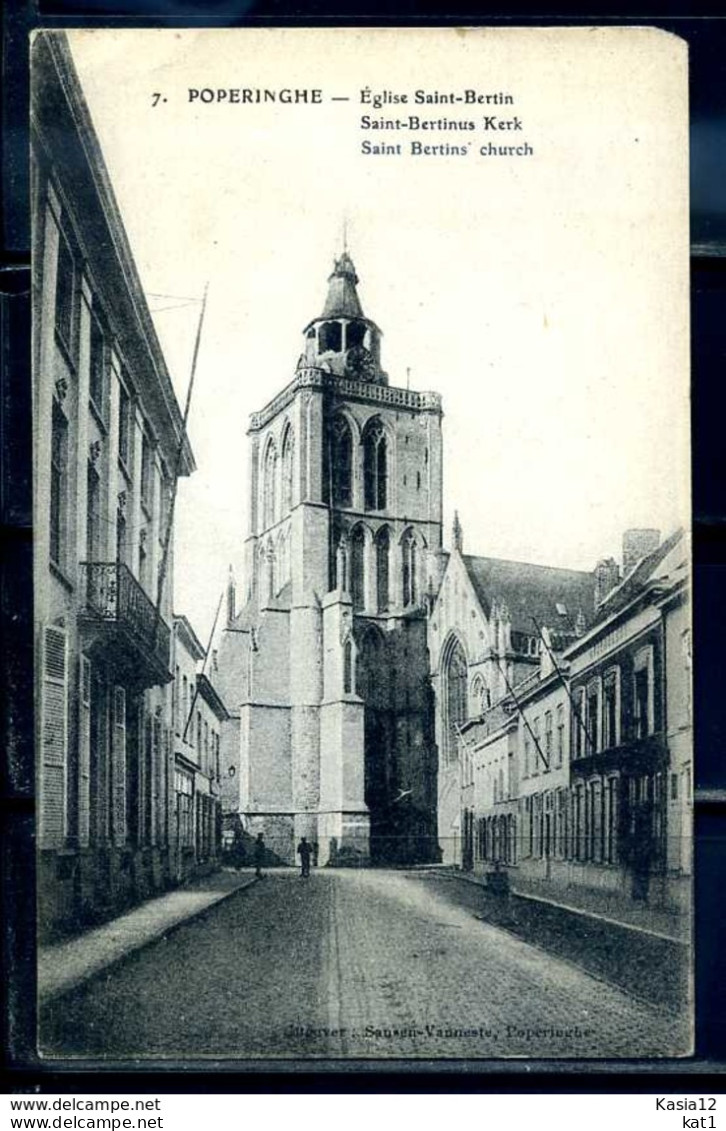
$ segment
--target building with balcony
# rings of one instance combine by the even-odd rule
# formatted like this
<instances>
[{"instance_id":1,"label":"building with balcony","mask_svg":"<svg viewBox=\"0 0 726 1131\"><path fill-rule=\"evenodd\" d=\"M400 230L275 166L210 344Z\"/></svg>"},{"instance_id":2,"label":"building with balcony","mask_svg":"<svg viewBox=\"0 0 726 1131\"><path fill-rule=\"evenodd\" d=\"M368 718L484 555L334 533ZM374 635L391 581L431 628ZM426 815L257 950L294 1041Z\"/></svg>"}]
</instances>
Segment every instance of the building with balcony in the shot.
<instances>
[{"instance_id":1,"label":"building with balcony","mask_svg":"<svg viewBox=\"0 0 726 1131\"><path fill-rule=\"evenodd\" d=\"M171 598L173 578L173 537L165 549L175 477L192 473L194 461L121 218L66 41L62 33L43 32L33 41L32 164L34 303L34 583L37 644L37 773L40 924L48 932L67 931L108 915L172 882L173 754L171 739Z\"/></svg>"},{"instance_id":2,"label":"building with balcony","mask_svg":"<svg viewBox=\"0 0 726 1131\"><path fill-rule=\"evenodd\" d=\"M508 866L513 885L557 892L596 891L609 906L634 899L679 912L689 907L691 863L691 757L689 561L687 541L679 531L661 544L657 531L628 531L624 538L623 575L611 559L598 565L593 576L596 605L586 628L580 619L577 633L569 639L543 627L536 663L526 675L521 665L512 665L499 698L490 703L471 696L470 662L445 667L444 697L437 715L451 726L448 774L452 784L441 811L452 828L450 859L464 868L483 871L495 864ZM462 605L446 629L471 648L466 632L472 620Z\"/></svg>"},{"instance_id":3,"label":"building with balcony","mask_svg":"<svg viewBox=\"0 0 726 1131\"><path fill-rule=\"evenodd\" d=\"M570 834L571 882L628 893L634 898L687 907L690 881L692 727L690 719L690 635L688 542L679 531L632 562L621 583L611 589L599 606L597 623L566 651L571 701L570 785L571 793Z\"/></svg>"}]
</instances>

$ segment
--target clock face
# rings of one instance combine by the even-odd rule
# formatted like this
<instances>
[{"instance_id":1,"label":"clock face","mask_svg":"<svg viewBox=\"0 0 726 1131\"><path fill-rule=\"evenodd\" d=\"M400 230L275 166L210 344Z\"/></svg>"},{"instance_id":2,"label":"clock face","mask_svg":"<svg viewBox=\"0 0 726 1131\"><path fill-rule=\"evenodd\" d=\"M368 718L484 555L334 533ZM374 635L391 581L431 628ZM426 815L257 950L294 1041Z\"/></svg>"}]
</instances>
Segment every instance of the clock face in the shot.
<instances>
[{"instance_id":1,"label":"clock face","mask_svg":"<svg viewBox=\"0 0 726 1131\"><path fill-rule=\"evenodd\" d=\"M346 374L360 380L375 380L377 373L375 362L371 353L362 344L350 348L346 355Z\"/></svg>"}]
</instances>

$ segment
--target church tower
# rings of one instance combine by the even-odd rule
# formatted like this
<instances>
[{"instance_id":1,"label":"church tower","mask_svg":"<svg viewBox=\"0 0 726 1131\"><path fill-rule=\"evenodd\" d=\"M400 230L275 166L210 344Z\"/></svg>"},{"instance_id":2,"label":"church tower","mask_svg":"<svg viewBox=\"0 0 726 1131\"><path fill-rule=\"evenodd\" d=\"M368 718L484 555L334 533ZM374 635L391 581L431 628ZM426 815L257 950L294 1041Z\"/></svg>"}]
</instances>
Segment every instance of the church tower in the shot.
<instances>
[{"instance_id":1,"label":"church tower","mask_svg":"<svg viewBox=\"0 0 726 1131\"><path fill-rule=\"evenodd\" d=\"M219 660L224 697L232 718L224 743L226 812L238 813L247 833L264 832L267 845L283 860L293 863L296 841L302 834L320 845L320 860L425 861L436 859L436 757L426 643L427 599L439 573L442 509L441 401L439 395L392 387L381 365L381 330L363 313L354 263L346 250L335 262L322 312L303 329L303 349L293 379L249 423L249 528L245 549L247 598L239 614L232 600Z\"/></svg>"}]
</instances>

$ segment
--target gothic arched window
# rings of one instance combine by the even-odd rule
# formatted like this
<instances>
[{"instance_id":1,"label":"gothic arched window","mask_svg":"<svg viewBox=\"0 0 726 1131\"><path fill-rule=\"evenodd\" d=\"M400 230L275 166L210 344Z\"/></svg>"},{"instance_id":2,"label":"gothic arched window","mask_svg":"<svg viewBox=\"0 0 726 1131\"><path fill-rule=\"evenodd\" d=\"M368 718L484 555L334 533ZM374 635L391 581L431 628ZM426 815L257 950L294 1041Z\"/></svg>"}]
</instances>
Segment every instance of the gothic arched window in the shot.
<instances>
[{"instance_id":1,"label":"gothic arched window","mask_svg":"<svg viewBox=\"0 0 726 1131\"><path fill-rule=\"evenodd\" d=\"M490 693L481 675L477 675L474 680L472 686L472 714L476 716L480 715L491 706L491 698Z\"/></svg>"},{"instance_id":2,"label":"gothic arched window","mask_svg":"<svg viewBox=\"0 0 726 1131\"><path fill-rule=\"evenodd\" d=\"M384 612L388 610L389 604L389 567L390 535L388 527L383 527L378 533L375 540L376 564L377 612Z\"/></svg>"},{"instance_id":3,"label":"gothic arched window","mask_svg":"<svg viewBox=\"0 0 726 1131\"><path fill-rule=\"evenodd\" d=\"M282 510L285 514L293 507L293 474L294 452L294 434L292 428L289 424L285 431L282 446Z\"/></svg>"},{"instance_id":4,"label":"gothic arched window","mask_svg":"<svg viewBox=\"0 0 726 1131\"><path fill-rule=\"evenodd\" d=\"M277 518L277 465L278 459L276 445L272 439L268 445L265 455L263 473L263 528L266 529L273 525Z\"/></svg>"},{"instance_id":5,"label":"gothic arched window","mask_svg":"<svg viewBox=\"0 0 726 1131\"><path fill-rule=\"evenodd\" d=\"M444 667L444 685L445 731L444 738L446 749L447 760L456 760L459 744L458 728L467 720L467 696L468 680L466 656L459 639L455 637L446 655Z\"/></svg>"},{"instance_id":6,"label":"gothic arched window","mask_svg":"<svg viewBox=\"0 0 726 1131\"><path fill-rule=\"evenodd\" d=\"M352 505L352 438L349 425L343 416L337 416L333 423L331 445L331 467L333 504L339 506L348 507Z\"/></svg>"},{"instance_id":7,"label":"gothic arched window","mask_svg":"<svg viewBox=\"0 0 726 1131\"><path fill-rule=\"evenodd\" d=\"M410 529L405 532L401 543L402 551L402 594L404 607L416 603L417 597L417 549L415 535Z\"/></svg>"},{"instance_id":8,"label":"gothic arched window","mask_svg":"<svg viewBox=\"0 0 726 1131\"><path fill-rule=\"evenodd\" d=\"M350 565L351 583L350 587L353 607L362 610L365 606L365 554L366 550L364 529L359 526L353 531L350 541Z\"/></svg>"},{"instance_id":9,"label":"gothic arched window","mask_svg":"<svg viewBox=\"0 0 726 1131\"><path fill-rule=\"evenodd\" d=\"M364 451L364 501L366 510L384 510L387 505L387 443L384 429L380 421L375 420L367 428L363 439Z\"/></svg>"}]
</instances>

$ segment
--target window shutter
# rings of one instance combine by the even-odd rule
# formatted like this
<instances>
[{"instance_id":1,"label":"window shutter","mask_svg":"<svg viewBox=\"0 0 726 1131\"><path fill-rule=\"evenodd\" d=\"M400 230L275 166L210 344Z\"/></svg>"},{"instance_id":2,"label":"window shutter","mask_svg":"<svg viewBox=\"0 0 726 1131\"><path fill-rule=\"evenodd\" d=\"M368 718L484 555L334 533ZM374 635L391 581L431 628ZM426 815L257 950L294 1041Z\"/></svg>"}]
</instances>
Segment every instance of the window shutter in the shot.
<instances>
[{"instance_id":1,"label":"window shutter","mask_svg":"<svg viewBox=\"0 0 726 1131\"><path fill-rule=\"evenodd\" d=\"M78 802L79 806L78 827L79 844L84 847L89 844L90 814L90 745L91 723L91 663L85 655L81 655L79 671L79 787Z\"/></svg>"},{"instance_id":2,"label":"window shutter","mask_svg":"<svg viewBox=\"0 0 726 1131\"><path fill-rule=\"evenodd\" d=\"M113 775L113 836L114 844L119 847L125 844L127 835L126 824L126 690L122 687L117 685L114 689L113 737L112 771Z\"/></svg>"},{"instance_id":3,"label":"window shutter","mask_svg":"<svg viewBox=\"0 0 726 1131\"><path fill-rule=\"evenodd\" d=\"M65 838L67 825L66 795L68 708L67 681L67 634L64 628L53 625L44 627L42 644L41 736L40 767L41 771L40 792L40 842L42 847L59 847Z\"/></svg>"}]
</instances>

